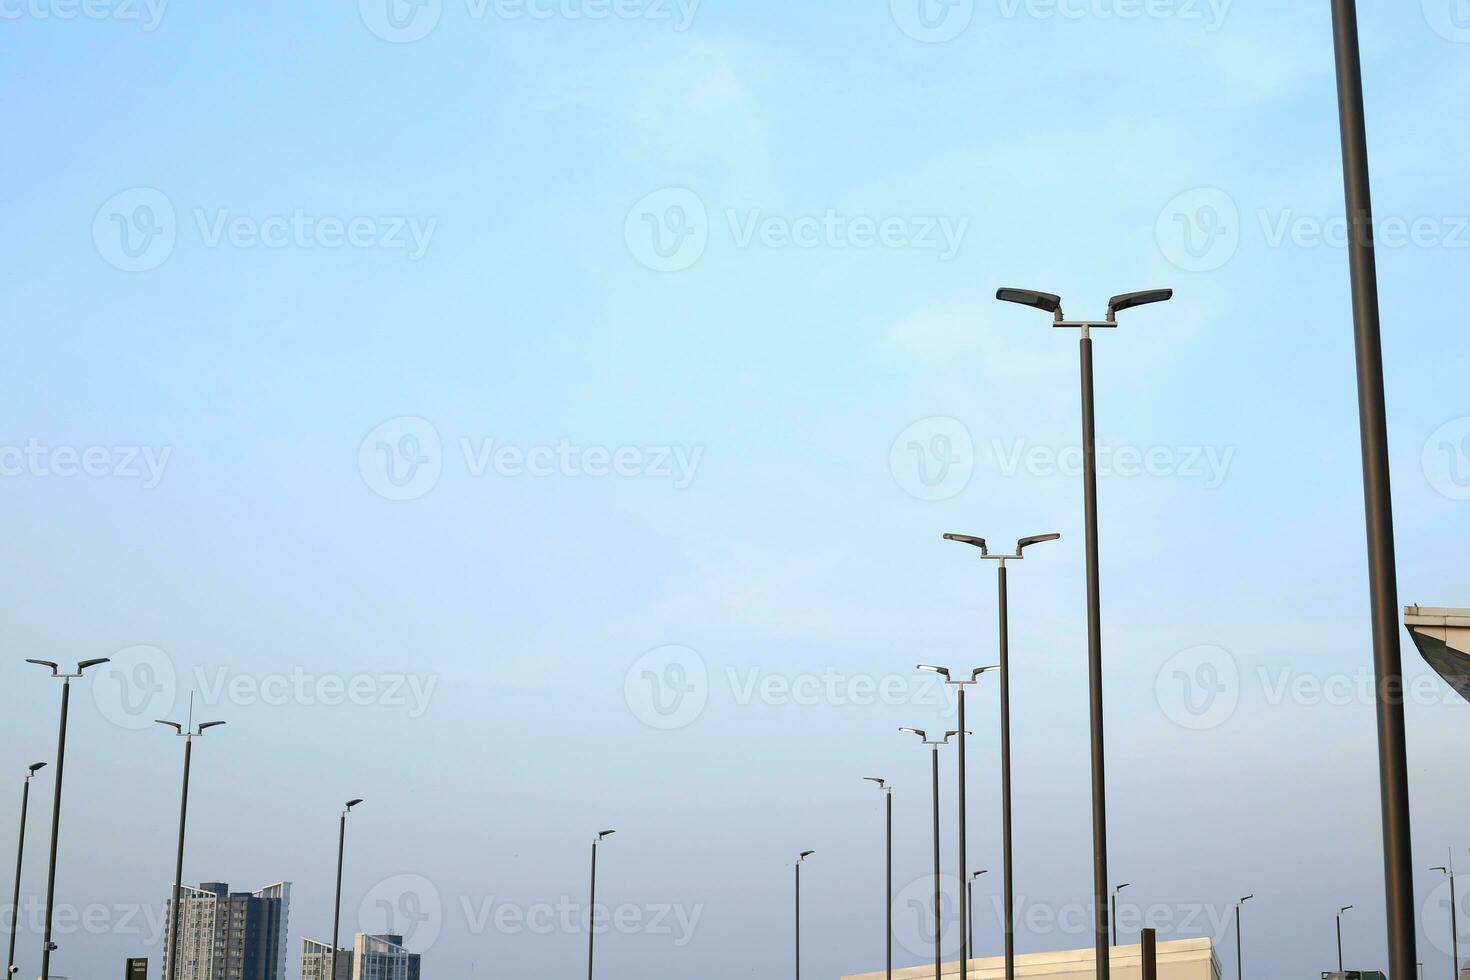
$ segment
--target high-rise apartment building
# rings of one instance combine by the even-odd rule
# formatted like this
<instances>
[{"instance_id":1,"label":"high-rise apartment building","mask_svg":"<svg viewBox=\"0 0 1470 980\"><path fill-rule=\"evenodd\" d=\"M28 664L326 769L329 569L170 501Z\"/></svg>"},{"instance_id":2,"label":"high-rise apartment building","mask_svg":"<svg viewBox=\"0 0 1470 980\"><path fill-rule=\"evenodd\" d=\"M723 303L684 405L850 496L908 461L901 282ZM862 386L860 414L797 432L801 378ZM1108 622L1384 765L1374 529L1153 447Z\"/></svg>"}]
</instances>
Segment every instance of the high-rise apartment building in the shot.
<instances>
[{"instance_id":1,"label":"high-rise apartment building","mask_svg":"<svg viewBox=\"0 0 1470 980\"><path fill-rule=\"evenodd\" d=\"M335 980L420 980L420 954L410 952L403 947L403 936L394 934L368 935L359 933L355 937L353 949L338 949ZM332 949L331 944L303 938L301 980L326 980L331 971L330 965Z\"/></svg>"},{"instance_id":2,"label":"high-rise apartment building","mask_svg":"<svg viewBox=\"0 0 1470 980\"><path fill-rule=\"evenodd\" d=\"M228 884L220 882L202 882L198 887L184 886L181 891L179 934L174 938L171 900L166 906L165 977L168 957L177 957L176 980L285 980L286 940L288 924L290 884L282 881L252 892L230 892Z\"/></svg>"}]
</instances>

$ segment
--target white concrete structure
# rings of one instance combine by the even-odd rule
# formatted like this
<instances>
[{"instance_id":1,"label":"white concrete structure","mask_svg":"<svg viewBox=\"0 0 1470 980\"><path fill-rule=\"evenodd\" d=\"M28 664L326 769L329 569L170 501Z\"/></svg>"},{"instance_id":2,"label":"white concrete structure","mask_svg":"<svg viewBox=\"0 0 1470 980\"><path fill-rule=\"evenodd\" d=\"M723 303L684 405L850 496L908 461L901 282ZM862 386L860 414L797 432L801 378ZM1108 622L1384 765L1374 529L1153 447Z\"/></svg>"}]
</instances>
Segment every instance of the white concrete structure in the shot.
<instances>
[{"instance_id":1,"label":"white concrete structure","mask_svg":"<svg viewBox=\"0 0 1470 980\"><path fill-rule=\"evenodd\" d=\"M1209 938L1157 942L1158 980L1220 980L1221 974ZM1076 951L1016 955L1016 977L1029 980L1089 980L1095 976L1095 951L1090 948ZM1140 980L1142 973L1141 945L1113 947L1111 961L1112 976L1120 980ZM993 980L1004 977L1004 957L998 956L971 959L969 976L978 980ZM894 980L934 980L933 962L927 965L894 969ZM885 980L885 971L851 975L843 980ZM942 978L958 977L960 964L956 961L943 964Z\"/></svg>"},{"instance_id":2,"label":"white concrete structure","mask_svg":"<svg viewBox=\"0 0 1470 980\"><path fill-rule=\"evenodd\" d=\"M1426 661L1463 697L1470 701L1470 609L1458 609L1414 606L1406 606L1404 620L1414 642Z\"/></svg>"}]
</instances>

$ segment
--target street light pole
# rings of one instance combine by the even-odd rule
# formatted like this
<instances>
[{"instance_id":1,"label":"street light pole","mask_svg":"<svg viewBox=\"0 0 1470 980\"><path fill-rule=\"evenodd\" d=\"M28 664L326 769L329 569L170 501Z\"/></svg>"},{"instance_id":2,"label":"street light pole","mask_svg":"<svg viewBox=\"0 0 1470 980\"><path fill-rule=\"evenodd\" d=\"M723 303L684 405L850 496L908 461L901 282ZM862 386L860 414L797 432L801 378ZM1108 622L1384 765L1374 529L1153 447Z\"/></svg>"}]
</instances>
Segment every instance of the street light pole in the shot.
<instances>
[{"instance_id":1,"label":"street light pole","mask_svg":"<svg viewBox=\"0 0 1470 980\"><path fill-rule=\"evenodd\" d=\"M1236 915L1235 929L1237 944L1237 974L1238 980L1243 980L1243 962L1241 928L1241 912L1243 905L1255 896L1249 895L1238 900L1235 911Z\"/></svg>"},{"instance_id":2,"label":"street light pole","mask_svg":"<svg viewBox=\"0 0 1470 980\"><path fill-rule=\"evenodd\" d=\"M595 935L596 891L597 852L599 843L605 838L614 834L616 830L605 830L598 833L592 843L590 897L588 919L588 980L592 980L593 974L593 962Z\"/></svg>"},{"instance_id":3,"label":"street light pole","mask_svg":"<svg viewBox=\"0 0 1470 980\"><path fill-rule=\"evenodd\" d=\"M968 919L966 924L969 932L969 947L973 954L976 948L974 943L973 924L973 884L976 879L988 873L988 869L977 871L972 873L966 884L968 904Z\"/></svg>"},{"instance_id":4,"label":"street light pole","mask_svg":"<svg viewBox=\"0 0 1470 980\"><path fill-rule=\"evenodd\" d=\"M1451 850L1449 865L1430 869L1443 872L1449 880L1450 892L1450 908L1453 972L1452 980L1459 980L1459 961L1455 875Z\"/></svg>"},{"instance_id":5,"label":"street light pole","mask_svg":"<svg viewBox=\"0 0 1470 980\"><path fill-rule=\"evenodd\" d=\"M1331 0L1346 209L1349 230L1348 249L1352 297L1374 663L1388 942L1389 975L1396 979L1412 976L1417 959L1414 889L1401 652L1397 629L1398 607L1390 472L1369 169L1355 0Z\"/></svg>"},{"instance_id":6,"label":"street light pole","mask_svg":"<svg viewBox=\"0 0 1470 980\"><path fill-rule=\"evenodd\" d=\"M187 729L179 723L158 719L156 723L173 728L176 736L183 738L185 743L176 863L170 911L169 942L166 954L166 980L174 980L177 974L177 961L182 950L180 933L182 885L182 873L193 740L210 728L225 724L222 720L202 723L195 729Z\"/></svg>"},{"instance_id":7,"label":"street light pole","mask_svg":"<svg viewBox=\"0 0 1470 980\"><path fill-rule=\"evenodd\" d=\"M1341 924L1342 914L1354 908L1350 905L1340 909L1336 917L1337 941L1338 973L1344 973L1342 945L1342 937Z\"/></svg>"},{"instance_id":8,"label":"street light pole","mask_svg":"<svg viewBox=\"0 0 1470 980\"><path fill-rule=\"evenodd\" d=\"M339 842L333 922L333 936L330 966L331 970L329 980L337 980L337 962L339 942L339 928L342 878L345 840L345 818L350 811L364 800L357 798L346 802L339 818Z\"/></svg>"},{"instance_id":9,"label":"street light pole","mask_svg":"<svg viewBox=\"0 0 1470 980\"><path fill-rule=\"evenodd\" d=\"M970 679L955 679L947 668L920 664L916 669L938 674L945 678L945 683L956 688L957 697L958 739L958 850L959 869L958 880L963 885L968 874L966 795L967 774L965 757L966 731L965 706L965 688L975 683L982 674L998 669L994 666L973 669ZM969 947L964 924L968 919L966 890L962 887L958 896L961 927L960 934L960 980L967 980L968 970Z\"/></svg>"},{"instance_id":10,"label":"street light pole","mask_svg":"<svg viewBox=\"0 0 1470 980\"><path fill-rule=\"evenodd\" d=\"M36 772L45 767L46 763L39 762L29 765L23 784L23 795L20 815L15 880L10 922L10 933L6 975L7 979L18 971L15 961L15 949L20 892L30 784Z\"/></svg>"},{"instance_id":11,"label":"street light pole","mask_svg":"<svg viewBox=\"0 0 1470 980\"><path fill-rule=\"evenodd\" d=\"M1111 934L1111 946L1117 946L1117 898L1121 891L1130 886L1130 883L1125 883L1117 886L1113 889L1109 904L1111 912L1112 925Z\"/></svg>"},{"instance_id":12,"label":"street light pole","mask_svg":"<svg viewBox=\"0 0 1470 980\"><path fill-rule=\"evenodd\" d=\"M1033 307L1054 314L1054 327L1079 328L1081 384L1088 633L1094 868L1094 924L1097 980L1110 979L1110 955L1108 949L1107 887L1108 883L1105 768L1099 558L1097 518L1097 482L1091 329L1117 327L1116 314L1135 307L1172 299L1172 289L1150 290L1118 295L1109 300L1107 315L1104 321L1066 321L1059 295L1007 288L997 291L997 299Z\"/></svg>"},{"instance_id":13,"label":"street light pole","mask_svg":"<svg viewBox=\"0 0 1470 980\"><path fill-rule=\"evenodd\" d=\"M998 594L1001 750L1004 940L1005 980L1015 980L1014 909L1012 858L1012 825L1009 679L1007 560L1022 560L1025 547L1035 544L1060 539L1060 534L1052 533L1019 539L1014 555L990 555L985 539L961 534L944 534L945 539L979 547L982 559L996 560L998 573Z\"/></svg>"},{"instance_id":14,"label":"street light pole","mask_svg":"<svg viewBox=\"0 0 1470 980\"><path fill-rule=\"evenodd\" d=\"M807 857L815 853L812 849L800 853L795 865L795 920L794 924L795 946L795 980L800 980L801 956L800 942L801 936L801 926L800 922L801 904L800 890L801 886L801 867Z\"/></svg>"},{"instance_id":15,"label":"street light pole","mask_svg":"<svg viewBox=\"0 0 1470 980\"><path fill-rule=\"evenodd\" d=\"M80 662L72 673L62 673L55 662L28 658L26 662L50 669L52 677L62 679L62 689L52 817L41 969L40 980L50 980L49 966L51 953L56 947L52 940L56 872L69 702L71 680L81 677L86 668L109 662L109 658L95 658Z\"/></svg>"},{"instance_id":16,"label":"street light pole","mask_svg":"<svg viewBox=\"0 0 1470 980\"><path fill-rule=\"evenodd\" d=\"M933 805L932 810L933 834L933 879L934 883L933 902L934 951L935 961L935 980L939 980L942 972L942 921L941 904L942 898L940 852L939 783L939 769L938 752L940 745L946 745L955 732L948 732L942 739L930 740L925 730L914 728L901 728L900 732L918 736L924 744L931 747L931 774Z\"/></svg>"},{"instance_id":17,"label":"street light pole","mask_svg":"<svg viewBox=\"0 0 1470 980\"><path fill-rule=\"evenodd\" d=\"M893 898L892 887L892 789L883 778L875 777L864 777L866 781L875 782L885 795L885 917L886 979L892 980L893 959L892 952L892 938L893 934L892 913Z\"/></svg>"}]
</instances>

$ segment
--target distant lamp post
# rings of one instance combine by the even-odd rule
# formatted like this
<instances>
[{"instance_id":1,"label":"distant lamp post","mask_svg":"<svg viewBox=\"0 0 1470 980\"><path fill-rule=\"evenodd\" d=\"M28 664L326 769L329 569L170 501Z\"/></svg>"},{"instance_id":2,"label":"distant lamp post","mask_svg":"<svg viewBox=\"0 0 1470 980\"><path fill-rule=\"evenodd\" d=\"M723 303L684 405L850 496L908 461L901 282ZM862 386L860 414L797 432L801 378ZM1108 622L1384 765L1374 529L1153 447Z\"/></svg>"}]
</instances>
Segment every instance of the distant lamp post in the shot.
<instances>
[{"instance_id":1,"label":"distant lamp post","mask_svg":"<svg viewBox=\"0 0 1470 980\"><path fill-rule=\"evenodd\" d=\"M616 833L616 830L605 830L598 833L592 843L590 897L588 919L588 980L592 980L593 974L595 931L596 897L597 857L598 846L602 840Z\"/></svg>"},{"instance_id":2,"label":"distant lamp post","mask_svg":"<svg viewBox=\"0 0 1470 980\"><path fill-rule=\"evenodd\" d=\"M1249 895L1238 900L1235 910L1235 926L1237 945L1237 972L1238 980L1243 980L1243 964L1242 943L1241 912L1243 905L1255 896Z\"/></svg>"},{"instance_id":3,"label":"distant lamp post","mask_svg":"<svg viewBox=\"0 0 1470 980\"><path fill-rule=\"evenodd\" d=\"M1124 883L1115 887L1112 891L1109 903L1111 914L1111 945L1117 946L1117 900L1120 893L1125 889L1130 887L1130 883Z\"/></svg>"},{"instance_id":4,"label":"distant lamp post","mask_svg":"<svg viewBox=\"0 0 1470 980\"><path fill-rule=\"evenodd\" d=\"M9 950L7 960L7 978L19 971L15 963L15 949L17 926L17 920L27 818L30 783L36 772L45 767L46 763L38 762L30 765L24 778L22 804L20 815L15 880L10 923Z\"/></svg>"},{"instance_id":5,"label":"distant lamp post","mask_svg":"<svg viewBox=\"0 0 1470 980\"><path fill-rule=\"evenodd\" d=\"M942 739L930 740L925 730L914 728L900 728L899 732L916 735L927 746L932 748L931 761L933 844L933 909L935 976L936 980L940 977L942 970L942 933L939 792L939 772L938 751L940 746L946 744L955 733L948 731Z\"/></svg>"},{"instance_id":6,"label":"distant lamp post","mask_svg":"<svg viewBox=\"0 0 1470 980\"><path fill-rule=\"evenodd\" d=\"M1012 857L1012 823L1009 683L1007 561L1021 561L1025 549L1032 545L1061 539L1059 534L1051 533L1021 538L1017 543L1015 555L990 555L986 539L964 534L945 534L944 539L978 547L981 559L997 561L998 583L1001 760L1004 935L1005 979L1011 980L1015 978L1014 904Z\"/></svg>"},{"instance_id":7,"label":"distant lamp post","mask_svg":"<svg viewBox=\"0 0 1470 980\"><path fill-rule=\"evenodd\" d=\"M969 947L973 956L976 949L974 940L973 921L974 910L973 893L973 885L975 880L988 873L988 869L973 872L966 882L966 887L968 903L968 914L967 927L969 935Z\"/></svg>"},{"instance_id":8,"label":"distant lamp post","mask_svg":"<svg viewBox=\"0 0 1470 980\"><path fill-rule=\"evenodd\" d=\"M892 954L893 938L892 909L893 898L892 889L892 789L882 777L863 777L867 781L873 782L883 791L885 798L885 926L886 974L887 980L892 980L893 959Z\"/></svg>"},{"instance_id":9,"label":"distant lamp post","mask_svg":"<svg viewBox=\"0 0 1470 980\"><path fill-rule=\"evenodd\" d=\"M362 803L364 799L358 798L346 802L339 818L339 841L333 923L333 934L329 980L338 980L336 971L339 940L339 927L342 877L345 839L345 820L348 813L357 805Z\"/></svg>"},{"instance_id":10,"label":"distant lamp post","mask_svg":"<svg viewBox=\"0 0 1470 980\"><path fill-rule=\"evenodd\" d=\"M62 795L70 686L71 681L81 677L85 669L110 662L110 658L95 658L80 662L72 673L62 673L55 662L28 658L26 662L50 669L52 677L62 679L62 692L53 802L42 957L40 976L44 980L50 977L50 955L57 947L52 940L52 936L59 827Z\"/></svg>"},{"instance_id":11,"label":"distant lamp post","mask_svg":"<svg viewBox=\"0 0 1470 980\"><path fill-rule=\"evenodd\" d=\"M1430 870L1443 872L1448 879L1450 888L1450 915L1453 967L1453 980L1459 980L1459 962L1455 876L1451 851L1450 859L1447 866L1436 867Z\"/></svg>"},{"instance_id":12,"label":"distant lamp post","mask_svg":"<svg viewBox=\"0 0 1470 980\"><path fill-rule=\"evenodd\" d=\"M1097 980L1110 980L1109 933L1106 907L1108 886L1105 764L1098 529L1097 522L1097 485L1091 329L1117 328L1116 314L1136 307L1167 301L1174 295L1171 289L1145 290L1111 297L1104 320L1067 321L1063 315L1061 298L1054 294L1005 287L997 292L997 300L1028 306L1052 314L1055 328L1077 328L1080 332L1080 346L1084 503L1088 621L1094 875L1094 926Z\"/></svg>"},{"instance_id":13,"label":"distant lamp post","mask_svg":"<svg viewBox=\"0 0 1470 980\"><path fill-rule=\"evenodd\" d=\"M1351 910L1355 907L1351 905L1340 908L1336 917L1337 941L1338 971L1340 973L1344 972L1342 945L1342 934L1341 925L1342 915L1347 911Z\"/></svg>"},{"instance_id":14,"label":"distant lamp post","mask_svg":"<svg viewBox=\"0 0 1470 980\"><path fill-rule=\"evenodd\" d=\"M795 865L795 974L796 980L800 980L801 956L801 924L800 920L801 908L801 868L805 859L816 852L812 850L807 850L800 853Z\"/></svg>"},{"instance_id":15,"label":"distant lamp post","mask_svg":"<svg viewBox=\"0 0 1470 980\"><path fill-rule=\"evenodd\" d=\"M181 919L182 873L193 740L210 728L225 725L223 721L202 722L196 729L187 729L179 723L158 719L155 723L173 728L176 736L184 738L184 757L175 876L173 885L170 915L169 947L166 953L166 980L174 980L177 974L177 961L181 948L181 938L179 932Z\"/></svg>"},{"instance_id":16,"label":"distant lamp post","mask_svg":"<svg viewBox=\"0 0 1470 980\"><path fill-rule=\"evenodd\" d=\"M974 668L969 679L956 679L948 668L921 664L916 669L937 674L943 677L946 684L956 687L958 724L958 842L959 882L964 883L968 874L967 841L966 791L967 780L965 748L966 725L965 712L965 688L976 683L982 674L998 669L998 666ZM968 970L969 947L964 927L960 932L960 980L967 980ZM966 890L962 888L958 897L960 904L960 921L964 924L968 920Z\"/></svg>"}]
</instances>

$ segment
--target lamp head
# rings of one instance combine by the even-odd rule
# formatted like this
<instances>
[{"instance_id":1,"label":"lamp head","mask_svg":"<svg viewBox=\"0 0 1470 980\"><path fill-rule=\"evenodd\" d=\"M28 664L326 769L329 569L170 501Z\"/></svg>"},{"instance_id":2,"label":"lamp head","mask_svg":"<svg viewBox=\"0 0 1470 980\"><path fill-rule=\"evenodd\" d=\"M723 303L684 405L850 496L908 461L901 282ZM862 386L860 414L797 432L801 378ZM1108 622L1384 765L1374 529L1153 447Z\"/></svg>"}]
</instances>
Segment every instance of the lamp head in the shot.
<instances>
[{"instance_id":1,"label":"lamp head","mask_svg":"<svg viewBox=\"0 0 1470 980\"><path fill-rule=\"evenodd\" d=\"M935 673L949 679L950 671L946 668L937 666L920 664L916 666L916 669L923 671Z\"/></svg>"},{"instance_id":2,"label":"lamp head","mask_svg":"<svg viewBox=\"0 0 1470 980\"><path fill-rule=\"evenodd\" d=\"M1118 295L1111 298L1108 305L1108 319L1112 320L1117 313L1140 306L1153 304L1170 300L1173 295L1173 289L1155 289L1127 293Z\"/></svg>"},{"instance_id":3,"label":"lamp head","mask_svg":"<svg viewBox=\"0 0 1470 980\"><path fill-rule=\"evenodd\" d=\"M967 544L979 548L983 557L988 555L987 543L985 539L979 537L968 535L952 533L947 533L943 535L944 540Z\"/></svg>"},{"instance_id":4,"label":"lamp head","mask_svg":"<svg viewBox=\"0 0 1470 980\"><path fill-rule=\"evenodd\" d=\"M1340 909L1338 914L1340 915L1345 912L1354 908L1354 906L1350 905Z\"/></svg>"},{"instance_id":5,"label":"lamp head","mask_svg":"<svg viewBox=\"0 0 1470 980\"><path fill-rule=\"evenodd\" d=\"M1036 535L1023 538L1018 541L1017 546L1017 556L1021 555L1025 548L1035 544L1052 541L1059 540L1061 536L1059 533L1050 533L1048 534Z\"/></svg>"},{"instance_id":6,"label":"lamp head","mask_svg":"<svg viewBox=\"0 0 1470 980\"><path fill-rule=\"evenodd\" d=\"M803 860L816 852L813 850L808 850L800 853L798 861L805 861Z\"/></svg>"},{"instance_id":7,"label":"lamp head","mask_svg":"<svg viewBox=\"0 0 1470 980\"><path fill-rule=\"evenodd\" d=\"M905 727L898 730L902 733L914 734L922 739L927 739L927 734L925 730Z\"/></svg>"},{"instance_id":8,"label":"lamp head","mask_svg":"<svg viewBox=\"0 0 1470 980\"><path fill-rule=\"evenodd\" d=\"M605 830L598 833L597 840L601 841L603 839L616 833L616 830Z\"/></svg>"},{"instance_id":9,"label":"lamp head","mask_svg":"<svg viewBox=\"0 0 1470 980\"><path fill-rule=\"evenodd\" d=\"M972 681L982 675L991 672L1000 670L1000 665L991 665L989 666L974 668L972 672Z\"/></svg>"},{"instance_id":10,"label":"lamp head","mask_svg":"<svg viewBox=\"0 0 1470 980\"><path fill-rule=\"evenodd\" d=\"M52 671L53 675L57 674L59 669L57 663L45 660L27 658L25 662L49 668Z\"/></svg>"},{"instance_id":11,"label":"lamp head","mask_svg":"<svg viewBox=\"0 0 1470 980\"><path fill-rule=\"evenodd\" d=\"M182 726L180 723L164 720L155 720L155 723L173 728L177 734L183 734Z\"/></svg>"},{"instance_id":12,"label":"lamp head","mask_svg":"<svg viewBox=\"0 0 1470 980\"><path fill-rule=\"evenodd\" d=\"M198 731L201 733L210 728L225 725L226 721L211 721L202 723L198 727Z\"/></svg>"},{"instance_id":13,"label":"lamp head","mask_svg":"<svg viewBox=\"0 0 1470 980\"><path fill-rule=\"evenodd\" d=\"M78 674L91 667L111 662L109 658L95 658L82 661L78 664L77 669Z\"/></svg>"},{"instance_id":14,"label":"lamp head","mask_svg":"<svg viewBox=\"0 0 1470 980\"><path fill-rule=\"evenodd\" d=\"M27 770L31 773L34 773L45 767L48 764L44 762L38 762L30 765Z\"/></svg>"},{"instance_id":15,"label":"lamp head","mask_svg":"<svg viewBox=\"0 0 1470 980\"><path fill-rule=\"evenodd\" d=\"M1015 288L1002 288L997 291L996 300L1013 303L1039 309L1049 313L1056 314L1061 310L1061 298L1054 294Z\"/></svg>"},{"instance_id":16,"label":"lamp head","mask_svg":"<svg viewBox=\"0 0 1470 980\"><path fill-rule=\"evenodd\" d=\"M346 802L344 810L349 811L354 807L365 801L361 798L356 798Z\"/></svg>"},{"instance_id":17,"label":"lamp head","mask_svg":"<svg viewBox=\"0 0 1470 980\"><path fill-rule=\"evenodd\" d=\"M886 780L878 777L863 777L865 781L875 782L880 788L886 788Z\"/></svg>"}]
</instances>

